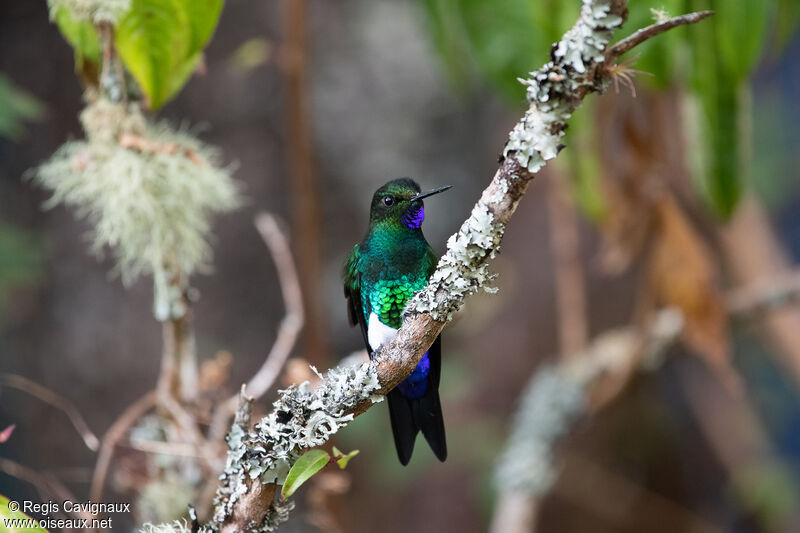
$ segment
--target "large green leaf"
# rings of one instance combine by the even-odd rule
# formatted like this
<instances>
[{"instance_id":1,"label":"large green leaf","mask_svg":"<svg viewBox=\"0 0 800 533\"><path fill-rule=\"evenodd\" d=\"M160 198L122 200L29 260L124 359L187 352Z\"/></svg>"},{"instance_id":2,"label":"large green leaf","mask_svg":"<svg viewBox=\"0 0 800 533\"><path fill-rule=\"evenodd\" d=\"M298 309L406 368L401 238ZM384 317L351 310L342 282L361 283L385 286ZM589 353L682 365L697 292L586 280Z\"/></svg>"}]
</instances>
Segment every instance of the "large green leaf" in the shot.
<instances>
[{"instance_id":1,"label":"large green leaf","mask_svg":"<svg viewBox=\"0 0 800 533\"><path fill-rule=\"evenodd\" d=\"M9 500L6 496L0 495L0 533L15 533L19 532L32 533L49 533L46 529L39 526L38 523L19 510L13 510L9 508L10 504L12 508L19 502ZM12 527L11 523L8 523L7 520L17 520L26 527Z\"/></svg>"},{"instance_id":2,"label":"large green leaf","mask_svg":"<svg viewBox=\"0 0 800 533\"><path fill-rule=\"evenodd\" d=\"M116 27L116 47L126 66L136 79L147 98L152 109L158 109L181 89L195 68L202 55L202 51L216 28L224 0L132 0L131 8Z\"/></svg>"},{"instance_id":3,"label":"large green leaf","mask_svg":"<svg viewBox=\"0 0 800 533\"><path fill-rule=\"evenodd\" d=\"M690 28L692 56L692 88L699 104L699 137L689 148L696 163L696 181L701 192L714 212L722 218L730 217L738 202L751 164L747 157L751 123L745 97L750 77L763 51L763 43L769 15L774 7L774 0L751 2L747 0L692 0L692 10L714 8L716 15Z\"/></svg>"},{"instance_id":4,"label":"large green leaf","mask_svg":"<svg viewBox=\"0 0 800 533\"><path fill-rule=\"evenodd\" d=\"M311 450L304 453L292 466L287 476L281 491L281 495L284 499L290 496L304 483L323 468L330 462L330 456L325 450Z\"/></svg>"},{"instance_id":5,"label":"large green leaf","mask_svg":"<svg viewBox=\"0 0 800 533\"><path fill-rule=\"evenodd\" d=\"M719 54L726 67L734 77L741 80L748 76L755 67L763 52L767 23L771 18L771 14L775 6L775 0L716 0L711 3L715 14L711 22L716 28L716 42Z\"/></svg>"}]
</instances>

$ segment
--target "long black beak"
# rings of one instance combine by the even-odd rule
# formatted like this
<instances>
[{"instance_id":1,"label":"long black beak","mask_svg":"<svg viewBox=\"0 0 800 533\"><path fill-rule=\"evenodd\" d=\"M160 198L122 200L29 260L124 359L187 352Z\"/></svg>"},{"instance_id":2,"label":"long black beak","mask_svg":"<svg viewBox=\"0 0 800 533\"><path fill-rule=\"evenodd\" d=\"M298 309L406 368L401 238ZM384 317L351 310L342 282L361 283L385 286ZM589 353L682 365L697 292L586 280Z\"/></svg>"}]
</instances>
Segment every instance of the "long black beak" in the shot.
<instances>
[{"instance_id":1,"label":"long black beak","mask_svg":"<svg viewBox=\"0 0 800 533\"><path fill-rule=\"evenodd\" d=\"M428 191L422 192L418 194L410 199L411 202L423 199L428 197L439 193L444 192L452 188L452 184L447 186L444 186L439 188Z\"/></svg>"}]
</instances>

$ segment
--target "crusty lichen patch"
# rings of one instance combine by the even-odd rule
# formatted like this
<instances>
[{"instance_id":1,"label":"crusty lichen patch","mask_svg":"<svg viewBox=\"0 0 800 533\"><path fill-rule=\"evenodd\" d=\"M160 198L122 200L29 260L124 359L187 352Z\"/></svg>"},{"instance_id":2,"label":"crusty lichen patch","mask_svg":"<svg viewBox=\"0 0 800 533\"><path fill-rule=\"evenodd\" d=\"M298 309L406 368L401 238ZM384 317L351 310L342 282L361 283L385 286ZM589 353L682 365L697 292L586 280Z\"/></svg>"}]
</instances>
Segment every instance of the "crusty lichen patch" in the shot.
<instances>
[{"instance_id":1,"label":"crusty lichen patch","mask_svg":"<svg viewBox=\"0 0 800 533\"><path fill-rule=\"evenodd\" d=\"M474 207L470 216L462 225L460 229L448 239L446 253L440 260L436 270L430 279L428 285L413 298L406 307L406 312L427 312L437 321L448 321L460 307L466 297L475 293L481 288L492 291L486 284L493 278L488 269L488 260L494 257L498 251L504 229L504 225L495 221L494 216L486 204L480 201Z\"/></svg>"},{"instance_id":2,"label":"crusty lichen patch","mask_svg":"<svg viewBox=\"0 0 800 533\"><path fill-rule=\"evenodd\" d=\"M375 394L380 388L376 363L371 362L360 365L334 368L328 372L322 385L310 391L308 382L281 391L278 399L273 404L273 412L257 423L251 432L235 424L227 437L229 450L225 469L221 479L225 480L224 488L218 493L215 505L215 516L209 529L218 528L232 512L235 503L247 490L247 479L258 480L264 484L274 483L283 484L290 467L305 450L324 444L330 437L353 419L352 409L366 401L379 402L384 398ZM254 530L271 531L288 517L292 502L275 500L262 524L255 525Z\"/></svg>"},{"instance_id":3,"label":"crusty lichen patch","mask_svg":"<svg viewBox=\"0 0 800 533\"><path fill-rule=\"evenodd\" d=\"M591 75L593 67L604 62L604 52L612 37L613 31L621 25L624 20L619 15L612 13L610 0L583 0L581 15L577 24L566 33L561 41L557 43L552 52L553 60L531 74L529 78L521 81L528 86L527 95L530 106L524 117L511 132L504 153L505 157L514 157L531 172L537 172L551 159L555 158L559 150L567 120L580 102L578 95L587 90L599 89L597 80Z\"/></svg>"}]
</instances>

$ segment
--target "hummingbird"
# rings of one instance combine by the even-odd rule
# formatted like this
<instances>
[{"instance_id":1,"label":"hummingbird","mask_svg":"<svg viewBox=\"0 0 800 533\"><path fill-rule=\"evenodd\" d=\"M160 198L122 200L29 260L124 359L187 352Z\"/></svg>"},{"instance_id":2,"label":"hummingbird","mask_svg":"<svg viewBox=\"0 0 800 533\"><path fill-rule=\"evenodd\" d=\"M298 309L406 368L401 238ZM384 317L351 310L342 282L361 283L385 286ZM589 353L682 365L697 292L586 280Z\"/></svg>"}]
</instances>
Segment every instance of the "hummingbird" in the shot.
<instances>
[{"instance_id":1,"label":"hummingbird","mask_svg":"<svg viewBox=\"0 0 800 533\"><path fill-rule=\"evenodd\" d=\"M343 276L349 323L353 326L359 324L370 359L381 346L392 340L402 323L402 312L408 300L418 291L426 286L438 263L438 257L426 240L421 229L425 216L423 199L448 190L451 185L423 192L415 181L409 178L401 178L390 181L378 189L372 198L368 231L362 241L354 246L344 265ZM412 455L417 434L420 430L437 458L443 462L447 455L444 424L438 391L441 365L441 334L421 359L411 374L386 396L396 450L401 464L407 465Z\"/></svg>"}]
</instances>

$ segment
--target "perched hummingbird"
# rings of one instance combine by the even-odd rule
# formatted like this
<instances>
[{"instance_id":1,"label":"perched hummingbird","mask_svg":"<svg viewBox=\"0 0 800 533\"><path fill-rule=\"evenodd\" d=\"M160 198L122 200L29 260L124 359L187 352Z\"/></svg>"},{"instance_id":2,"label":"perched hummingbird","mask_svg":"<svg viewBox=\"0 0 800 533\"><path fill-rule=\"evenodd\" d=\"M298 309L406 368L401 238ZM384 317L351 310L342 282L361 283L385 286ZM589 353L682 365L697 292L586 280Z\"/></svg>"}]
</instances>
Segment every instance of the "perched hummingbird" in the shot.
<instances>
[{"instance_id":1,"label":"perched hummingbird","mask_svg":"<svg viewBox=\"0 0 800 533\"><path fill-rule=\"evenodd\" d=\"M372 199L368 232L362 241L355 245L344 266L343 275L349 322L351 326L359 325L370 357L384 344L392 340L402 323L402 312L407 302L414 294L425 286L436 267L438 258L424 237L421 226L425 216L423 198L448 190L450 185L422 193L418 184L410 178L401 178L389 182L377 190ZM447 455L445 433L438 390L441 364L441 336L439 336L408 377L387 395L394 440L400 462L407 466L412 454L417 433L421 431L437 458L443 462Z\"/></svg>"}]
</instances>

